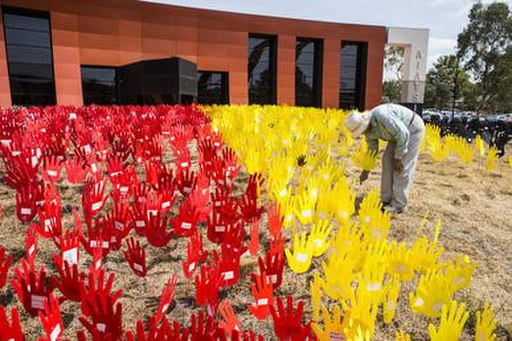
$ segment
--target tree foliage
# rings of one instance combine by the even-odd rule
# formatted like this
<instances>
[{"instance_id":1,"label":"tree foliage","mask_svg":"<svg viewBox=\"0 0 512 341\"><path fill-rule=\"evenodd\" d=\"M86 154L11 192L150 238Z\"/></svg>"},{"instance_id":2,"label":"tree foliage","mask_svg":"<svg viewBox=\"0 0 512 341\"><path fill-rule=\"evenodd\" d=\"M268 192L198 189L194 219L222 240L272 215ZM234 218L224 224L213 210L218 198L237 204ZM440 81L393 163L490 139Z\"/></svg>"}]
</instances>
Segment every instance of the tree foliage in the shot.
<instances>
[{"instance_id":1,"label":"tree foliage","mask_svg":"<svg viewBox=\"0 0 512 341\"><path fill-rule=\"evenodd\" d=\"M473 6L469 14L469 24L458 37L458 45L457 54L466 69L477 84L476 90L479 100L478 110L495 111L512 111L512 14L507 4L502 2L497 2L487 5L477 2Z\"/></svg>"},{"instance_id":2,"label":"tree foliage","mask_svg":"<svg viewBox=\"0 0 512 341\"><path fill-rule=\"evenodd\" d=\"M474 108L476 104L475 91L475 85L471 82L468 74L459 64L457 57L454 55L447 55L439 58L436 62L431 70L427 73L426 82L425 99L424 103L425 107L441 109L451 109L454 103L458 109L470 110Z\"/></svg>"}]
</instances>

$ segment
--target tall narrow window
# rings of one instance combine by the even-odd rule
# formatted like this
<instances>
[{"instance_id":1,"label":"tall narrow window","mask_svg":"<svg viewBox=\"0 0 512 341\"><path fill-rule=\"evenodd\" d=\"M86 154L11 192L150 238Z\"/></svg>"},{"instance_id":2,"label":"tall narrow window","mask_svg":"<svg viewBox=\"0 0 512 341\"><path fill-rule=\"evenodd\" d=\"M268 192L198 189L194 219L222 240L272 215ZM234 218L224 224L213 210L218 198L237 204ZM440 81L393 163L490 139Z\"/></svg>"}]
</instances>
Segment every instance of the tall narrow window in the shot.
<instances>
[{"instance_id":1,"label":"tall narrow window","mask_svg":"<svg viewBox=\"0 0 512 341\"><path fill-rule=\"evenodd\" d=\"M116 68L115 67L81 66L81 72L82 84L83 100L86 105L92 104L105 105L117 104Z\"/></svg>"},{"instance_id":2,"label":"tall narrow window","mask_svg":"<svg viewBox=\"0 0 512 341\"><path fill-rule=\"evenodd\" d=\"M295 83L295 103L297 106L312 107L317 107L321 106L322 84L322 40L317 39L297 38L296 45L296 60Z\"/></svg>"},{"instance_id":3,"label":"tall narrow window","mask_svg":"<svg viewBox=\"0 0 512 341\"><path fill-rule=\"evenodd\" d=\"M202 71L198 71L198 100L197 100L199 104L229 104L228 76L228 72L218 72Z\"/></svg>"},{"instance_id":4,"label":"tall narrow window","mask_svg":"<svg viewBox=\"0 0 512 341\"><path fill-rule=\"evenodd\" d=\"M11 95L12 105L56 105L56 98L53 65L49 13L8 7L2 7L4 28Z\"/></svg>"},{"instance_id":5,"label":"tall narrow window","mask_svg":"<svg viewBox=\"0 0 512 341\"><path fill-rule=\"evenodd\" d=\"M340 71L339 94L339 107L342 109L353 109L364 110L365 94L366 63L367 43L355 42L347 42L343 41L341 45L341 58Z\"/></svg>"},{"instance_id":6,"label":"tall narrow window","mask_svg":"<svg viewBox=\"0 0 512 341\"><path fill-rule=\"evenodd\" d=\"M269 35L249 34L248 69L248 77L249 99L249 104L275 104L277 97L276 93L277 69L277 37Z\"/></svg>"}]
</instances>

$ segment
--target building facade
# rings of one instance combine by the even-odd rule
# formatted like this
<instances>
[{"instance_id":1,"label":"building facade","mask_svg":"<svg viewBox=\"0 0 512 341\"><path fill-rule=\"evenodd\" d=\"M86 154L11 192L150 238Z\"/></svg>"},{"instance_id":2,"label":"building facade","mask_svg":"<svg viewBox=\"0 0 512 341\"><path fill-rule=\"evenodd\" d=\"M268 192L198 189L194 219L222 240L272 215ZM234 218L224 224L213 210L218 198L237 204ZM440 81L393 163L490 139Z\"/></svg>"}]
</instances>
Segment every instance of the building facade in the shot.
<instances>
[{"instance_id":1,"label":"building facade","mask_svg":"<svg viewBox=\"0 0 512 341\"><path fill-rule=\"evenodd\" d=\"M2 0L0 20L0 102L0 106L21 105L40 105L120 104L116 95L116 69L121 66L140 61L176 56L195 63L198 71L197 101L201 103L260 104L280 104L323 107L368 109L380 103L384 52L387 36L386 27L344 24L240 14L148 3L134 0L32 0Z\"/></svg>"}]
</instances>

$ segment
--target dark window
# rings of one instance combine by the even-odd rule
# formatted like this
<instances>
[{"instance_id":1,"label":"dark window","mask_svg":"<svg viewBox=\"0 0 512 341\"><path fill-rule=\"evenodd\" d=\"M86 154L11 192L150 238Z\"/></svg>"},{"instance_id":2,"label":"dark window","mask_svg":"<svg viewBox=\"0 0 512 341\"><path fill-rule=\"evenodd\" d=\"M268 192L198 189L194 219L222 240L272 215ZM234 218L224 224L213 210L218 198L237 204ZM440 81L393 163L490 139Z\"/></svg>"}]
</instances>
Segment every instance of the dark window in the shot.
<instances>
[{"instance_id":1,"label":"dark window","mask_svg":"<svg viewBox=\"0 0 512 341\"><path fill-rule=\"evenodd\" d=\"M81 72L82 84L83 100L85 105L93 104L106 105L113 104L117 104L116 68L115 67L81 66Z\"/></svg>"},{"instance_id":2,"label":"dark window","mask_svg":"<svg viewBox=\"0 0 512 341\"><path fill-rule=\"evenodd\" d=\"M11 95L13 105L55 105L56 100L50 27L49 13L8 7L2 7L4 28Z\"/></svg>"},{"instance_id":3,"label":"dark window","mask_svg":"<svg viewBox=\"0 0 512 341\"><path fill-rule=\"evenodd\" d=\"M355 42L347 42L343 41L341 45L341 59L339 85L339 107L342 109L353 109L364 110L365 94L365 90L367 43Z\"/></svg>"},{"instance_id":4,"label":"dark window","mask_svg":"<svg viewBox=\"0 0 512 341\"><path fill-rule=\"evenodd\" d=\"M313 107L320 107L322 100L322 52L323 41L318 39L297 38L296 45L296 60L295 83L295 103L298 106Z\"/></svg>"},{"instance_id":5,"label":"dark window","mask_svg":"<svg viewBox=\"0 0 512 341\"><path fill-rule=\"evenodd\" d=\"M199 104L229 104L228 77L228 72L222 72L198 71L198 98L197 100Z\"/></svg>"},{"instance_id":6,"label":"dark window","mask_svg":"<svg viewBox=\"0 0 512 341\"><path fill-rule=\"evenodd\" d=\"M267 35L249 34L248 67L248 77L249 99L249 104L276 104L277 56L277 37Z\"/></svg>"}]
</instances>

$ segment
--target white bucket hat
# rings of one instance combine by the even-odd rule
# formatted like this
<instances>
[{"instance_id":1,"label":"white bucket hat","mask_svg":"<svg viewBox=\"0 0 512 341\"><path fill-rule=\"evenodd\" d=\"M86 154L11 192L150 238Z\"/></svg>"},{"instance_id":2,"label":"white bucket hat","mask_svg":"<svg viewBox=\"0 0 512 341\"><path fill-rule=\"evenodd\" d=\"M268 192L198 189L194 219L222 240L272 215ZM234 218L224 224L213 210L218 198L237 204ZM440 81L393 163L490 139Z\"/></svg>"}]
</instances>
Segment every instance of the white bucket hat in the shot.
<instances>
[{"instance_id":1,"label":"white bucket hat","mask_svg":"<svg viewBox=\"0 0 512 341\"><path fill-rule=\"evenodd\" d=\"M367 128L370 122L370 112L365 112L361 113L356 111L353 111L347 116L344 124L345 128L349 131L352 137L355 138L361 135Z\"/></svg>"}]
</instances>

